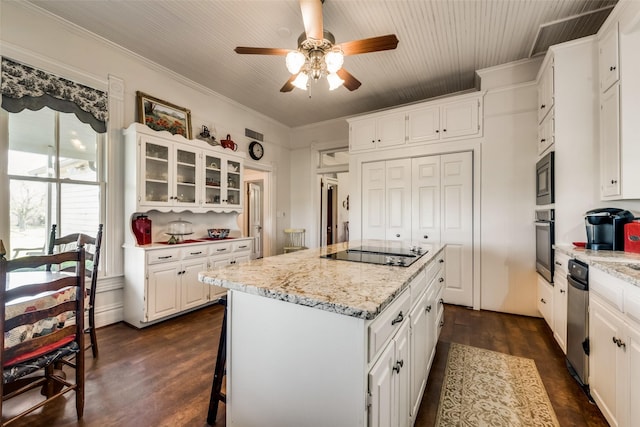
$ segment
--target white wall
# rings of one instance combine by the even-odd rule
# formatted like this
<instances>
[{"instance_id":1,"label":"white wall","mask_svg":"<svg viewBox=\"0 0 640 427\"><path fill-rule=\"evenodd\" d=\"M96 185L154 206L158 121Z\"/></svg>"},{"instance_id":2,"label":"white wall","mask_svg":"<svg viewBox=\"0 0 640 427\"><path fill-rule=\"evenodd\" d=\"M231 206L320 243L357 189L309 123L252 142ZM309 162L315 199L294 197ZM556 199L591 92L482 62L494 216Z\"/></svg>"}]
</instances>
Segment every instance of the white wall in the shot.
<instances>
[{"instance_id":1,"label":"white wall","mask_svg":"<svg viewBox=\"0 0 640 427\"><path fill-rule=\"evenodd\" d=\"M2 1L0 54L67 78L105 90L110 76L121 78L123 85L122 114L112 114L109 123L109 143L116 146L122 144L119 129L135 121L136 105L136 91L141 91L191 110L194 135L198 132L203 124L216 129L219 137L230 134L239 147L238 151L246 152L249 139L244 136L244 129L249 128L265 135L265 154L260 163L270 165L273 171L276 195L275 202L277 211L289 210L289 199L289 128L147 60L77 27L71 25L25 2L12 2ZM98 326L121 320L122 296L122 246L124 233L131 229L119 210L107 218L108 235L112 236L108 244L111 249L103 258L120 259L109 272L110 277L99 284L97 300L98 312L104 307L110 307L109 312L97 318ZM117 165L109 179L113 204L122 206L123 183L117 177L124 175ZM207 223L234 224L234 219L224 215L207 214ZM276 236L281 236L286 225L277 220ZM169 217L153 221L161 225ZM110 103L110 114L115 110ZM161 229L154 229L154 233L160 233ZM123 164L117 157L116 162Z\"/></svg>"}]
</instances>

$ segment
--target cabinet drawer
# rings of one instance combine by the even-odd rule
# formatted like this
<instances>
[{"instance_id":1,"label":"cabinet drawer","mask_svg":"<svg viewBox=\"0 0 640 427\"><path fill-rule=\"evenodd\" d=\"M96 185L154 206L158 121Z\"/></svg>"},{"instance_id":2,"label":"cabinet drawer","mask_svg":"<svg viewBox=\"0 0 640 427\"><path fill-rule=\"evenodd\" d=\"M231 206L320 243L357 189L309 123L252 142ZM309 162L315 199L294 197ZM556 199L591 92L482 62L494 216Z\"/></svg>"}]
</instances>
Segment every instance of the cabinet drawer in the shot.
<instances>
[{"instance_id":1,"label":"cabinet drawer","mask_svg":"<svg viewBox=\"0 0 640 427\"><path fill-rule=\"evenodd\" d=\"M422 270L417 276L413 278L409 286L411 295L411 307L413 307L418 301L424 292L427 286L428 281L425 278L425 270Z\"/></svg>"},{"instance_id":2,"label":"cabinet drawer","mask_svg":"<svg viewBox=\"0 0 640 427\"><path fill-rule=\"evenodd\" d=\"M209 255L213 256L217 255L221 255L231 253L232 249L231 242L226 242L224 243L217 243L210 245L209 246Z\"/></svg>"},{"instance_id":3,"label":"cabinet drawer","mask_svg":"<svg viewBox=\"0 0 640 427\"><path fill-rule=\"evenodd\" d=\"M168 262L179 261L181 254L180 250L172 249L165 250L149 251L147 254L147 260L148 264L156 264Z\"/></svg>"},{"instance_id":4,"label":"cabinet drawer","mask_svg":"<svg viewBox=\"0 0 640 427\"><path fill-rule=\"evenodd\" d=\"M186 247L182 249L182 259L190 259L195 258L204 257L208 255L208 248L204 245L198 245L192 247L186 248Z\"/></svg>"},{"instance_id":5,"label":"cabinet drawer","mask_svg":"<svg viewBox=\"0 0 640 427\"><path fill-rule=\"evenodd\" d=\"M570 260L570 256L556 251L555 254L555 258L554 262L555 266L555 270L564 276L568 275L568 261Z\"/></svg>"},{"instance_id":6,"label":"cabinet drawer","mask_svg":"<svg viewBox=\"0 0 640 427\"><path fill-rule=\"evenodd\" d=\"M243 241L233 242L232 245L232 251L235 252L250 251L251 249L251 241L249 240L241 240Z\"/></svg>"},{"instance_id":7,"label":"cabinet drawer","mask_svg":"<svg viewBox=\"0 0 640 427\"><path fill-rule=\"evenodd\" d=\"M621 280L595 268L591 268L589 271L589 290L598 295L621 312L624 312L624 293L625 283Z\"/></svg>"},{"instance_id":8,"label":"cabinet drawer","mask_svg":"<svg viewBox=\"0 0 640 427\"><path fill-rule=\"evenodd\" d=\"M380 314L378 318L374 319L368 328L368 362L372 361L374 357L385 345L388 341L402 325L404 320L409 317L410 303L410 293L406 289L397 299Z\"/></svg>"}]
</instances>

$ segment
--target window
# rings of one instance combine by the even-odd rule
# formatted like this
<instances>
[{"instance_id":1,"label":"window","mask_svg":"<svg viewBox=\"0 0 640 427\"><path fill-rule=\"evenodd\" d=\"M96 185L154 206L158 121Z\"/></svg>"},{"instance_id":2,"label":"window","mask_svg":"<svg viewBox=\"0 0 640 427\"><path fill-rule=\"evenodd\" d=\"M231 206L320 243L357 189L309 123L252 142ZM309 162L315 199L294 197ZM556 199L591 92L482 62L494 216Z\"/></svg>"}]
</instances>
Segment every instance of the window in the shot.
<instances>
[{"instance_id":1,"label":"window","mask_svg":"<svg viewBox=\"0 0 640 427\"><path fill-rule=\"evenodd\" d=\"M75 114L59 112L45 107L37 111L25 110L18 113L8 113L8 139L9 219L10 233L8 242L4 242L7 247L7 254L10 258L46 252L46 245L52 224L58 224L58 236L78 232L95 235L99 224L104 222L104 209L105 185L103 167L103 153L105 134L99 134L89 125L81 122Z\"/></svg>"},{"instance_id":2,"label":"window","mask_svg":"<svg viewBox=\"0 0 640 427\"><path fill-rule=\"evenodd\" d=\"M319 152L319 168L338 167L346 167L348 170L349 158L348 148L337 148L339 149L334 149L322 151Z\"/></svg>"}]
</instances>

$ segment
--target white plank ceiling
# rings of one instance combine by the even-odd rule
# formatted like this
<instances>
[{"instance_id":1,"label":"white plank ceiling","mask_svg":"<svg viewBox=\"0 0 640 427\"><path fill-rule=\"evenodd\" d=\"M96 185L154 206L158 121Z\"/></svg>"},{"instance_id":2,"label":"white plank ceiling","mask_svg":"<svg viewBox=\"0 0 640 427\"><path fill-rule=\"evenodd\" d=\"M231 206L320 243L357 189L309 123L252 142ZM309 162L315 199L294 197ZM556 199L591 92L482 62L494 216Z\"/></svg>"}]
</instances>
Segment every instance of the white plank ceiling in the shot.
<instances>
[{"instance_id":1,"label":"white plank ceiling","mask_svg":"<svg viewBox=\"0 0 640 427\"><path fill-rule=\"evenodd\" d=\"M30 0L33 4L97 34L119 45L284 124L293 127L380 109L462 91L474 89L475 70L529 57L541 25L614 4L616 0L327 0L323 4L324 27L334 34L337 43L394 33L400 41L396 50L345 57L344 67L363 83L354 93L342 87L329 93L325 78L312 86L310 93L296 89L290 93L280 93L280 89L289 76L282 56L238 55L232 50L237 46L276 47L294 49L303 27L299 4L297 0L169 0L157 1L135 0ZM595 33L603 19L587 20L545 35L544 43L549 44ZM162 93L153 93L155 97L163 98ZM544 53L545 46L535 50Z\"/></svg>"}]
</instances>

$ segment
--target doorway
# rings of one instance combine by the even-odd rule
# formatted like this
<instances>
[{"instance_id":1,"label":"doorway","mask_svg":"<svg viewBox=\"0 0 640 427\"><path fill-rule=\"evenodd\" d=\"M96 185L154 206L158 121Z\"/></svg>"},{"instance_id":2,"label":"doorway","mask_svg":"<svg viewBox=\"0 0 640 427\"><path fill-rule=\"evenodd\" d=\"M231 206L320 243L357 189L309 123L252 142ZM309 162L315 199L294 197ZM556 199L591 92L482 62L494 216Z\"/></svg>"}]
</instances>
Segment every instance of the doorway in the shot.
<instances>
[{"instance_id":1,"label":"doorway","mask_svg":"<svg viewBox=\"0 0 640 427\"><path fill-rule=\"evenodd\" d=\"M254 259L263 258L263 245L264 207L264 199L263 197L264 183L261 179L257 181L250 181L246 182L247 205L246 209L247 213L246 218L247 235L254 238Z\"/></svg>"},{"instance_id":2,"label":"doorway","mask_svg":"<svg viewBox=\"0 0 640 427\"><path fill-rule=\"evenodd\" d=\"M238 216L238 225L242 230L243 236L255 238L251 258L253 259L267 257L275 252L275 225L274 220L275 216L273 203L275 195L272 185L272 173L270 169L254 168L245 163L243 183L244 194L243 213Z\"/></svg>"}]
</instances>

